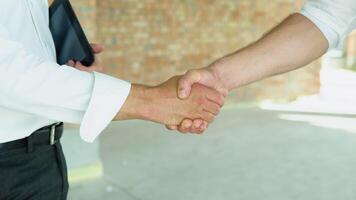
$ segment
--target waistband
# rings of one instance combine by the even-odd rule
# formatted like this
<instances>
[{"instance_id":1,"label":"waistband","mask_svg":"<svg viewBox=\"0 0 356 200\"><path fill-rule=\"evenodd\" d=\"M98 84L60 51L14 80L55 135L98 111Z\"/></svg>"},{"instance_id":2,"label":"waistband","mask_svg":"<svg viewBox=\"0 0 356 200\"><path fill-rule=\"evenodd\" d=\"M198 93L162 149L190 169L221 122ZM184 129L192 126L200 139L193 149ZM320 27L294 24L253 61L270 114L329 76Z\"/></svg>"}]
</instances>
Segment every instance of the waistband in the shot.
<instances>
[{"instance_id":1,"label":"waistband","mask_svg":"<svg viewBox=\"0 0 356 200\"><path fill-rule=\"evenodd\" d=\"M25 138L0 144L0 152L10 150L22 148L28 148L30 152L34 146L43 145L53 145L57 142L59 141L62 136L63 132L63 124L64 123L61 122L46 126L35 131L29 136Z\"/></svg>"}]
</instances>

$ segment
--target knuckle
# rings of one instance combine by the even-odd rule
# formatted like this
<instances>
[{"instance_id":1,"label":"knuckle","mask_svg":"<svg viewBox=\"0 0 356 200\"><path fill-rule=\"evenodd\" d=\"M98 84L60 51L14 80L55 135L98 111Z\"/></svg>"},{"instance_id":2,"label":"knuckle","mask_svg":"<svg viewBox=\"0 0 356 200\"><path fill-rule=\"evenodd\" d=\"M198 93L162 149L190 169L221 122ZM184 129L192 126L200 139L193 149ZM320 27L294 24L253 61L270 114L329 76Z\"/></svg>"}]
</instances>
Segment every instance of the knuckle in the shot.
<instances>
[{"instance_id":1,"label":"knuckle","mask_svg":"<svg viewBox=\"0 0 356 200\"><path fill-rule=\"evenodd\" d=\"M182 126L182 127L187 128L192 126L192 124L191 120L185 119L184 121L183 119Z\"/></svg>"},{"instance_id":2,"label":"knuckle","mask_svg":"<svg viewBox=\"0 0 356 200\"><path fill-rule=\"evenodd\" d=\"M193 126L195 128L196 128L200 127L202 123L200 119L196 119L195 121L194 119Z\"/></svg>"},{"instance_id":3,"label":"knuckle","mask_svg":"<svg viewBox=\"0 0 356 200\"><path fill-rule=\"evenodd\" d=\"M215 115L214 115L210 113L209 112L209 117L210 123L214 121L215 117Z\"/></svg>"},{"instance_id":4,"label":"knuckle","mask_svg":"<svg viewBox=\"0 0 356 200\"><path fill-rule=\"evenodd\" d=\"M213 112L214 115L218 115L220 111L220 109L219 108L215 108L213 111Z\"/></svg>"},{"instance_id":5,"label":"knuckle","mask_svg":"<svg viewBox=\"0 0 356 200\"><path fill-rule=\"evenodd\" d=\"M186 75L184 75L178 79L178 84L184 84L186 81Z\"/></svg>"},{"instance_id":6,"label":"knuckle","mask_svg":"<svg viewBox=\"0 0 356 200\"><path fill-rule=\"evenodd\" d=\"M193 75L195 72L195 70L193 69L189 70L188 70L186 74L189 75Z\"/></svg>"},{"instance_id":7,"label":"knuckle","mask_svg":"<svg viewBox=\"0 0 356 200\"><path fill-rule=\"evenodd\" d=\"M222 107L225 103L225 99L222 95L220 98L220 102L219 102Z\"/></svg>"},{"instance_id":8,"label":"knuckle","mask_svg":"<svg viewBox=\"0 0 356 200\"><path fill-rule=\"evenodd\" d=\"M207 103L206 99L200 96L198 98L197 96L194 100L194 103L198 105L200 106L198 107L205 107L206 103Z\"/></svg>"},{"instance_id":9,"label":"knuckle","mask_svg":"<svg viewBox=\"0 0 356 200\"><path fill-rule=\"evenodd\" d=\"M199 78L199 74L198 70L194 69L190 70L187 72L187 75L191 78L195 79Z\"/></svg>"},{"instance_id":10,"label":"knuckle","mask_svg":"<svg viewBox=\"0 0 356 200\"><path fill-rule=\"evenodd\" d=\"M212 114L208 113L206 113L204 117L204 120L209 123L212 123L214 119L214 116Z\"/></svg>"},{"instance_id":11,"label":"knuckle","mask_svg":"<svg viewBox=\"0 0 356 200\"><path fill-rule=\"evenodd\" d=\"M220 95L215 95L212 99L213 101L221 107L224 105L225 99L222 95L218 94Z\"/></svg>"},{"instance_id":12,"label":"knuckle","mask_svg":"<svg viewBox=\"0 0 356 200\"><path fill-rule=\"evenodd\" d=\"M194 113L192 116L194 117L192 118L201 119L205 120L205 118L204 113L202 108L201 110L198 110L195 112Z\"/></svg>"},{"instance_id":13,"label":"knuckle","mask_svg":"<svg viewBox=\"0 0 356 200\"><path fill-rule=\"evenodd\" d=\"M214 117L210 116L209 116L207 120L208 123L212 123L214 121Z\"/></svg>"},{"instance_id":14,"label":"knuckle","mask_svg":"<svg viewBox=\"0 0 356 200\"><path fill-rule=\"evenodd\" d=\"M219 112L220 112L221 108L221 106L220 105L216 105L216 111Z\"/></svg>"},{"instance_id":15,"label":"knuckle","mask_svg":"<svg viewBox=\"0 0 356 200\"><path fill-rule=\"evenodd\" d=\"M216 99L219 103L223 103L225 100L226 99L222 96L224 95L221 95L220 93L216 95Z\"/></svg>"}]
</instances>

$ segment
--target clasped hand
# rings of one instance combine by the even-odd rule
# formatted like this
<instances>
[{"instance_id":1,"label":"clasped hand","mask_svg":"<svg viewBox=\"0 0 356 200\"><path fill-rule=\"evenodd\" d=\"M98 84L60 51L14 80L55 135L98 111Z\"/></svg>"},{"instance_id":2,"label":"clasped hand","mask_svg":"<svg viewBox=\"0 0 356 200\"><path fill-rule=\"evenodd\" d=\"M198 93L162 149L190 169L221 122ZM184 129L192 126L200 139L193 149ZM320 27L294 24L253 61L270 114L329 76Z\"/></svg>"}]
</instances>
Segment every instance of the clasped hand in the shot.
<instances>
[{"instance_id":1,"label":"clasped hand","mask_svg":"<svg viewBox=\"0 0 356 200\"><path fill-rule=\"evenodd\" d=\"M179 98L184 99L188 98L194 91L192 90L194 85L200 84L213 89L221 95L224 100L228 93L228 89L218 75L214 72L213 67L214 67L214 63L209 66L204 68L198 69L189 70L185 75L181 76L178 82L178 94ZM177 130L182 133L188 133L186 132L197 133L203 133L207 127L210 122L203 119L191 118L185 118L180 124L176 125L171 125L165 126L170 130Z\"/></svg>"},{"instance_id":2,"label":"clasped hand","mask_svg":"<svg viewBox=\"0 0 356 200\"><path fill-rule=\"evenodd\" d=\"M145 109L144 118L153 121L165 124L169 127L177 126L183 122L183 120L193 121L194 119L202 124L213 122L215 116L219 114L221 108L224 104L224 96L215 90L199 84L192 84L190 95L183 99L178 98L177 92L178 82L181 78L181 76L176 76L163 83L147 90L147 94L152 97L146 99L147 106ZM198 134L201 131L197 130Z\"/></svg>"}]
</instances>

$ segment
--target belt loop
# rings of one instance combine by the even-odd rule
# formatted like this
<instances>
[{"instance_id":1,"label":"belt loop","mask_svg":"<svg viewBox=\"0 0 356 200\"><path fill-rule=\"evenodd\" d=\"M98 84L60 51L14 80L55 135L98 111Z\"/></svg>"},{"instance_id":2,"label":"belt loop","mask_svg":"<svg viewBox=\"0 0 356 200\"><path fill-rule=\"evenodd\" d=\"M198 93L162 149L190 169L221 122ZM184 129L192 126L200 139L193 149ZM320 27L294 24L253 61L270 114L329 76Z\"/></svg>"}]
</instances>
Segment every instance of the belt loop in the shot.
<instances>
[{"instance_id":1,"label":"belt loop","mask_svg":"<svg viewBox=\"0 0 356 200\"><path fill-rule=\"evenodd\" d=\"M50 145L56 144L55 143L55 138L56 124L53 124L50 129L50 136L49 141L50 139Z\"/></svg>"},{"instance_id":2,"label":"belt loop","mask_svg":"<svg viewBox=\"0 0 356 200\"><path fill-rule=\"evenodd\" d=\"M31 133L31 135L27 137L27 152L29 153L33 151L33 136Z\"/></svg>"},{"instance_id":3,"label":"belt loop","mask_svg":"<svg viewBox=\"0 0 356 200\"><path fill-rule=\"evenodd\" d=\"M61 122L57 123L56 123L51 126L50 131L50 135L49 142L50 140L50 145L54 145L56 143L55 139L56 131L57 126L61 124Z\"/></svg>"}]
</instances>

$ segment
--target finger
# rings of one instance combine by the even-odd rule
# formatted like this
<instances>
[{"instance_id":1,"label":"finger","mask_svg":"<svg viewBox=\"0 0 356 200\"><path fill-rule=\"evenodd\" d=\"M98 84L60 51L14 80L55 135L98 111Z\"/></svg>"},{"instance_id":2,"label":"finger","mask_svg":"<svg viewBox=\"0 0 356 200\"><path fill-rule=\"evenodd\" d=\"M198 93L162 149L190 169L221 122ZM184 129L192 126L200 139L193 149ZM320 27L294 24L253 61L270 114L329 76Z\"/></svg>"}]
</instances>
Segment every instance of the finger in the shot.
<instances>
[{"instance_id":1,"label":"finger","mask_svg":"<svg viewBox=\"0 0 356 200\"><path fill-rule=\"evenodd\" d=\"M176 125L166 125L166 128L169 130L173 130L171 131L176 130L178 129L178 126Z\"/></svg>"},{"instance_id":2,"label":"finger","mask_svg":"<svg viewBox=\"0 0 356 200\"><path fill-rule=\"evenodd\" d=\"M196 133L199 134L203 134L205 131L207 127L207 125L208 123L204 121L203 122L200 127L196 128Z\"/></svg>"},{"instance_id":3,"label":"finger","mask_svg":"<svg viewBox=\"0 0 356 200\"><path fill-rule=\"evenodd\" d=\"M75 68L81 71L92 72L88 69L90 68L85 66L80 62L76 62L74 66L74 68Z\"/></svg>"},{"instance_id":4,"label":"finger","mask_svg":"<svg viewBox=\"0 0 356 200\"><path fill-rule=\"evenodd\" d=\"M208 122L204 121L203 121L202 125L199 127L199 131L202 133L206 130L208 126Z\"/></svg>"},{"instance_id":5,"label":"finger","mask_svg":"<svg viewBox=\"0 0 356 200\"><path fill-rule=\"evenodd\" d=\"M208 100L217 104L221 107L223 107L223 106L225 102L225 96L224 96L221 94L215 91L211 91L207 93L206 96L206 97Z\"/></svg>"},{"instance_id":6,"label":"finger","mask_svg":"<svg viewBox=\"0 0 356 200\"><path fill-rule=\"evenodd\" d=\"M214 89L219 92L219 93L225 97L227 97L228 93L228 89L226 89L226 88L221 82L217 81L216 81L214 85L211 87Z\"/></svg>"},{"instance_id":7,"label":"finger","mask_svg":"<svg viewBox=\"0 0 356 200\"><path fill-rule=\"evenodd\" d=\"M201 119L195 119L194 121L193 119L193 124L190 130L191 134L192 133L200 134L201 133L200 131L200 127L203 123L203 120Z\"/></svg>"},{"instance_id":8,"label":"finger","mask_svg":"<svg viewBox=\"0 0 356 200\"><path fill-rule=\"evenodd\" d=\"M215 103L210 101L206 101L203 105L203 110L212 114L215 116L219 114L220 110L221 107L219 107L221 106Z\"/></svg>"},{"instance_id":9,"label":"finger","mask_svg":"<svg viewBox=\"0 0 356 200\"><path fill-rule=\"evenodd\" d=\"M203 124L203 120L201 119L196 119L193 121L193 125L192 128L198 128Z\"/></svg>"},{"instance_id":10,"label":"finger","mask_svg":"<svg viewBox=\"0 0 356 200\"><path fill-rule=\"evenodd\" d=\"M197 134L203 134L205 132L205 128L200 128L197 130Z\"/></svg>"},{"instance_id":11,"label":"finger","mask_svg":"<svg viewBox=\"0 0 356 200\"><path fill-rule=\"evenodd\" d=\"M104 45L93 43L92 42L91 46L94 53L94 54L98 54L104 51L105 48Z\"/></svg>"},{"instance_id":12,"label":"finger","mask_svg":"<svg viewBox=\"0 0 356 200\"><path fill-rule=\"evenodd\" d=\"M208 111L204 110L201 117L203 120L209 123L212 123L214 121L215 115Z\"/></svg>"},{"instance_id":13,"label":"finger","mask_svg":"<svg viewBox=\"0 0 356 200\"><path fill-rule=\"evenodd\" d=\"M69 60L66 64L68 66L74 67L75 63L73 60Z\"/></svg>"},{"instance_id":14,"label":"finger","mask_svg":"<svg viewBox=\"0 0 356 200\"><path fill-rule=\"evenodd\" d=\"M188 119L184 119L180 125L178 127L179 132L183 133L187 133L189 132L191 128L193 123L192 120Z\"/></svg>"},{"instance_id":15,"label":"finger","mask_svg":"<svg viewBox=\"0 0 356 200\"><path fill-rule=\"evenodd\" d=\"M96 70L92 68L94 67L89 67L85 66L80 62L76 62L74 68L76 68L76 69L81 71L90 72L94 71Z\"/></svg>"},{"instance_id":16,"label":"finger","mask_svg":"<svg viewBox=\"0 0 356 200\"><path fill-rule=\"evenodd\" d=\"M190 95L191 87L194 83L199 82L201 78L201 75L199 71L197 70L189 70L178 82L178 94L179 98L184 99L188 97Z\"/></svg>"}]
</instances>

